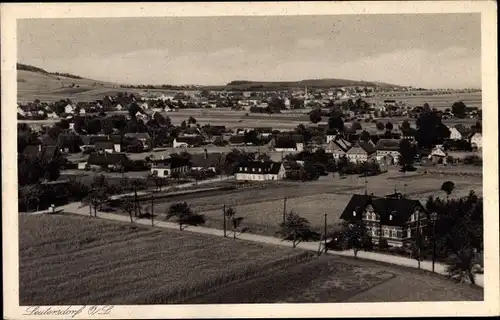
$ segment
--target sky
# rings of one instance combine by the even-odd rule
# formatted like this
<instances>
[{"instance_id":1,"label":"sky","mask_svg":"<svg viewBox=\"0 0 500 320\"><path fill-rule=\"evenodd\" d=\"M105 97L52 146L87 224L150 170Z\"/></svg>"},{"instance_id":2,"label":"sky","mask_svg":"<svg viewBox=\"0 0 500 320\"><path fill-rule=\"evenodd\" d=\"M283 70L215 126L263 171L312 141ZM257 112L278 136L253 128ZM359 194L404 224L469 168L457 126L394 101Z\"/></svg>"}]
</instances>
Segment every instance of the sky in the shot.
<instances>
[{"instance_id":1,"label":"sky","mask_svg":"<svg viewBox=\"0 0 500 320\"><path fill-rule=\"evenodd\" d=\"M231 17L166 17L38 19L17 20L18 62L37 66L52 72L66 72L94 79L124 84L185 84L222 85L234 80L271 81L294 81L306 79L335 78L381 82L425 88L481 88L481 25L480 14L461 13L457 14L419 14L291 16Z\"/></svg>"}]
</instances>

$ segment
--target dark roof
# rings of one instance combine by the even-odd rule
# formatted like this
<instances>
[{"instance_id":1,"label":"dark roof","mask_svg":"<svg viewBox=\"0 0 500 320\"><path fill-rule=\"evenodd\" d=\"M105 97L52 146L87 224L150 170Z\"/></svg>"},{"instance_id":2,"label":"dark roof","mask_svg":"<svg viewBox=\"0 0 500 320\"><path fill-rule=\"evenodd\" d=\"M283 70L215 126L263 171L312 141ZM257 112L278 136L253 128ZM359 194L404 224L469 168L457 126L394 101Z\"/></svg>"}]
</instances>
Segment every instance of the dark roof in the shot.
<instances>
[{"instance_id":1,"label":"dark roof","mask_svg":"<svg viewBox=\"0 0 500 320\"><path fill-rule=\"evenodd\" d=\"M81 142L81 137L78 135L76 134L60 133L57 140L57 146L60 148L64 148L71 144L72 142L77 141L79 145Z\"/></svg>"},{"instance_id":2,"label":"dark roof","mask_svg":"<svg viewBox=\"0 0 500 320\"><path fill-rule=\"evenodd\" d=\"M238 165L237 170L236 172L243 173L251 173L260 174L264 173L277 174L279 171L282 164L281 162L267 161L252 161ZM245 171L245 168L248 168L248 171ZM252 172L253 169L256 169L256 171ZM260 171L260 173L258 169L262 170Z\"/></svg>"},{"instance_id":3,"label":"dark roof","mask_svg":"<svg viewBox=\"0 0 500 320\"><path fill-rule=\"evenodd\" d=\"M175 138L177 142L188 143L186 144L191 145L200 144L203 140L201 136L186 136L182 137L179 137Z\"/></svg>"},{"instance_id":4,"label":"dark roof","mask_svg":"<svg viewBox=\"0 0 500 320\"><path fill-rule=\"evenodd\" d=\"M245 142L245 137L242 135L231 135L229 141L233 144L240 144Z\"/></svg>"},{"instance_id":5,"label":"dark roof","mask_svg":"<svg viewBox=\"0 0 500 320\"><path fill-rule=\"evenodd\" d=\"M362 217L361 213L362 213L368 204L371 204L373 197L369 195L354 194L349 201L340 217L341 219L351 221L356 220ZM353 216L353 210L357 213L355 219Z\"/></svg>"},{"instance_id":6,"label":"dark roof","mask_svg":"<svg viewBox=\"0 0 500 320\"><path fill-rule=\"evenodd\" d=\"M402 198L374 197L376 196L354 194L341 215L341 219L349 221L354 221L361 218L363 212L368 205L372 205L375 212L380 215L382 224L387 225L402 226L406 224L410 217L417 207L424 213L426 213L425 207L417 200ZM357 213L355 217L353 215L353 210ZM389 218L392 214L392 220Z\"/></svg>"},{"instance_id":7,"label":"dark roof","mask_svg":"<svg viewBox=\"0 0 500 320\"><path fill-rule=\"evenodd\" d=\"M81 138L83 142L84 145L94 145L96 142L101 141L106 141L109 139L107 135L82 135Z\"/></svg>"},{"instance_id":8,"label":"dark roof","mask_svg":"<svg viewBox=\"0 0 500 320\"><path fill-rule=\"evenodd\" d=\"M358 141L350 150L357 147L361 148L363 150L369 155L375 152L376 152L376 150L375 148L370 142Z\"/></svg>"},{"instance_id":9,"label":"dark roof","mask_svg":"<svg viewBox=\"0 0 500 320\"><path fill-rule=\"evenodd\" d=\"M190 160L192 168L193 167L201 167L205 168L216 167L225 163L225 154L221 153L210 153L208 154L195 154L191 156L191 160Z\"/></svg>"},{"instance_id":10,"label":"dark roof","mask_svg":"<svg viewBox=\"0 0 500 320\"><path fill-rule=\"evenodd\" d=\"M95 148L98 149L105 149L103 150L110 149L114 149L114 143L111 141L99 141L95 143Z\"/></svg>"},{"instance_id":11,"label":"dark roof","mask_svg":"<svg viewBox=\"0 0 500 320\"><path fill-rule=\"evenodd\" d=\"M184 158L176 157L172 157L174 158L165 159L167 160L162 162L164 163L156 163L158 164L152 168L156 168L161 169L169 169L181 167L185 166L189 166L189 160Z\"/></svg>"},{"instance_id":12,"label":"dark roof","mask_svg":"<svg viewBox=\"0 0 500 320\"><path fill-rule=\"evenodd\" d=\"M109 138L114 144L121 144L121 136L119 135L110 135Z\"/></svg>"},{"instance_id":13,"label":"dark roof","mask_svg":"<svg viewBox=\"0 0 500 320\"><path fill-rule=\"evenodd\" d=\"M304 141L303 136L299 134L283 133L281 134L277 134L276 137L276 141L280 139L287 139L292 140L296 143L304 143Z\"/></svg>"},{"instance_id":14,"label":"dark roof","mask_svg":"<svg viewBox=\"0 0 500 320\"><path fill-rule=\"evenodd\" d=\"M399 147L400 141L396 139L380 139L377 143L375 148L377 149L375 150L392 151L399 151Z\"/></svg>"},{"instance_id":15,"label":"dark roof","mask_svg":"<svg viewBox=\"0 0 500 320\"><path fill-rule=\"evenodd\" d=\"M124 153L91 153L89 156L88 160L88 164L95 165L101 165L99 166L108 165L115 165L119 163L120 162L126 162L129 160L126 154Z\"/></svg>"},{"instance_id":16,"label":"dark roof","mask_svg":"<svg viewBox=\"0 0 500 320\"><path fill-rule=\"evenodd\" d=\"M277 138L275 144L275 148L289 149L293 149L297 148L297 143L293 140L290 138Z\"/></svg>"},{"instance_id":17,"label":"dark roof","mask_svg":"<svg viewBox=\"0 0 500 320\"><path fill-rule=\"evenodd\" d=\"M148 133L144 132L145 133L127 133L123 136L126 138L139 139L151 139L151 138Z\"/></svg>"}]
</instances>

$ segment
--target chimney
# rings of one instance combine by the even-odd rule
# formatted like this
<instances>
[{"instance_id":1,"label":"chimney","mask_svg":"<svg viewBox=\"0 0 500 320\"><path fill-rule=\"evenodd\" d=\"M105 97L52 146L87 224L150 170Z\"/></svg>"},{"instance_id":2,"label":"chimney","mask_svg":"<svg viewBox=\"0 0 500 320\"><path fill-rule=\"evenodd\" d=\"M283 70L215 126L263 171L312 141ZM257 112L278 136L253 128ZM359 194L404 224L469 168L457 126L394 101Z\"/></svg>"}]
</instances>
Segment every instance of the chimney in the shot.
<instances>
[{"instance_id":1,"label":"chimney","mask_svg":"<svg viewBox=\"0 0 500 320\"><path fill-rule=\"evenodd\" d=\"M205 155L205 159L208 159L208 153L207 149L204 149Z\"/></svg>"}]
</instances>

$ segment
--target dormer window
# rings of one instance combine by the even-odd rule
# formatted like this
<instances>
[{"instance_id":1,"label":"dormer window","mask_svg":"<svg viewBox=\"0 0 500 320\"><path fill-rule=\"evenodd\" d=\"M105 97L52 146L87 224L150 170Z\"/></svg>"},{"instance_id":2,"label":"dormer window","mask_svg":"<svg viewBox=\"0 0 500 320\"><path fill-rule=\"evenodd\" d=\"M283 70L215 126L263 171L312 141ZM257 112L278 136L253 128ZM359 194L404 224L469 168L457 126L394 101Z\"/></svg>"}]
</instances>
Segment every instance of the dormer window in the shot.
<instances>
[{"instance_id":1,"label":"dormer window","mask_svg":"<svg viewBox=\"0 0 500 320\"><path fill-rule=\"evenodd\" d=\"M389 220L392 221L393 220L393 216L392 213L389 217Z\"/></svg>"}]
</instances>

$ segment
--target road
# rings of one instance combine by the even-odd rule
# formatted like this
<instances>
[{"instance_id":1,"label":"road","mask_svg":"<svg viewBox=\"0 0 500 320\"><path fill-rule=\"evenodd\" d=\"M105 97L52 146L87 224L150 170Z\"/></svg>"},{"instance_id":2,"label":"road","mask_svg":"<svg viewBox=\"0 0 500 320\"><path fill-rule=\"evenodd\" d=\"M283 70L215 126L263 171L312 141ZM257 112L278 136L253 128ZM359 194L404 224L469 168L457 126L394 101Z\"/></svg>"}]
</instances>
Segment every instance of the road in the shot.
<instances>
[{"instance_id":1,"label":"road","mask_svg":"<svg viewBox=\"0 0 500 320\"><path fill-rule=\"evenodd\" d=\"M358 259L363 259L382 262L396 265L414 268L418 268L418 262L413 259L397 256L371 252L359 251L357 255ZM292 242L274 237L265 236L247 233L237 233L236 238L238 239L261 243L280 246L293 247ZM61 211L86 216L90 215L87 207L83 207L80 202L75 202L58 208L58 211ZM184 230L190 232L222 237L224 236L224 231L220 229L192 226L187 226ZM113 213L97 212L99 218L130 223L130 217ZM317 252L322 249L322 242L318 241L314 242L304 242L298 243L296 247L300 249ZM158 228L179 230L179 224L171 222L156 220L153 225ZM337 251L329 250L328 254L354 257L353 250L341 251ZM446 265L441 263L435 263L435 272L439 274L446 275ZM422 261L420 268L428 271L432 270L432 261ZM476 284L484 288L484 276L481 274L476 274ZM135 218L134 223L145 225L151 225L151 220ZM232 239L233 233L229 230L226 235ZM47 213L47 211L32 213L37 214Z\"/></svg>"}]
</instances>

